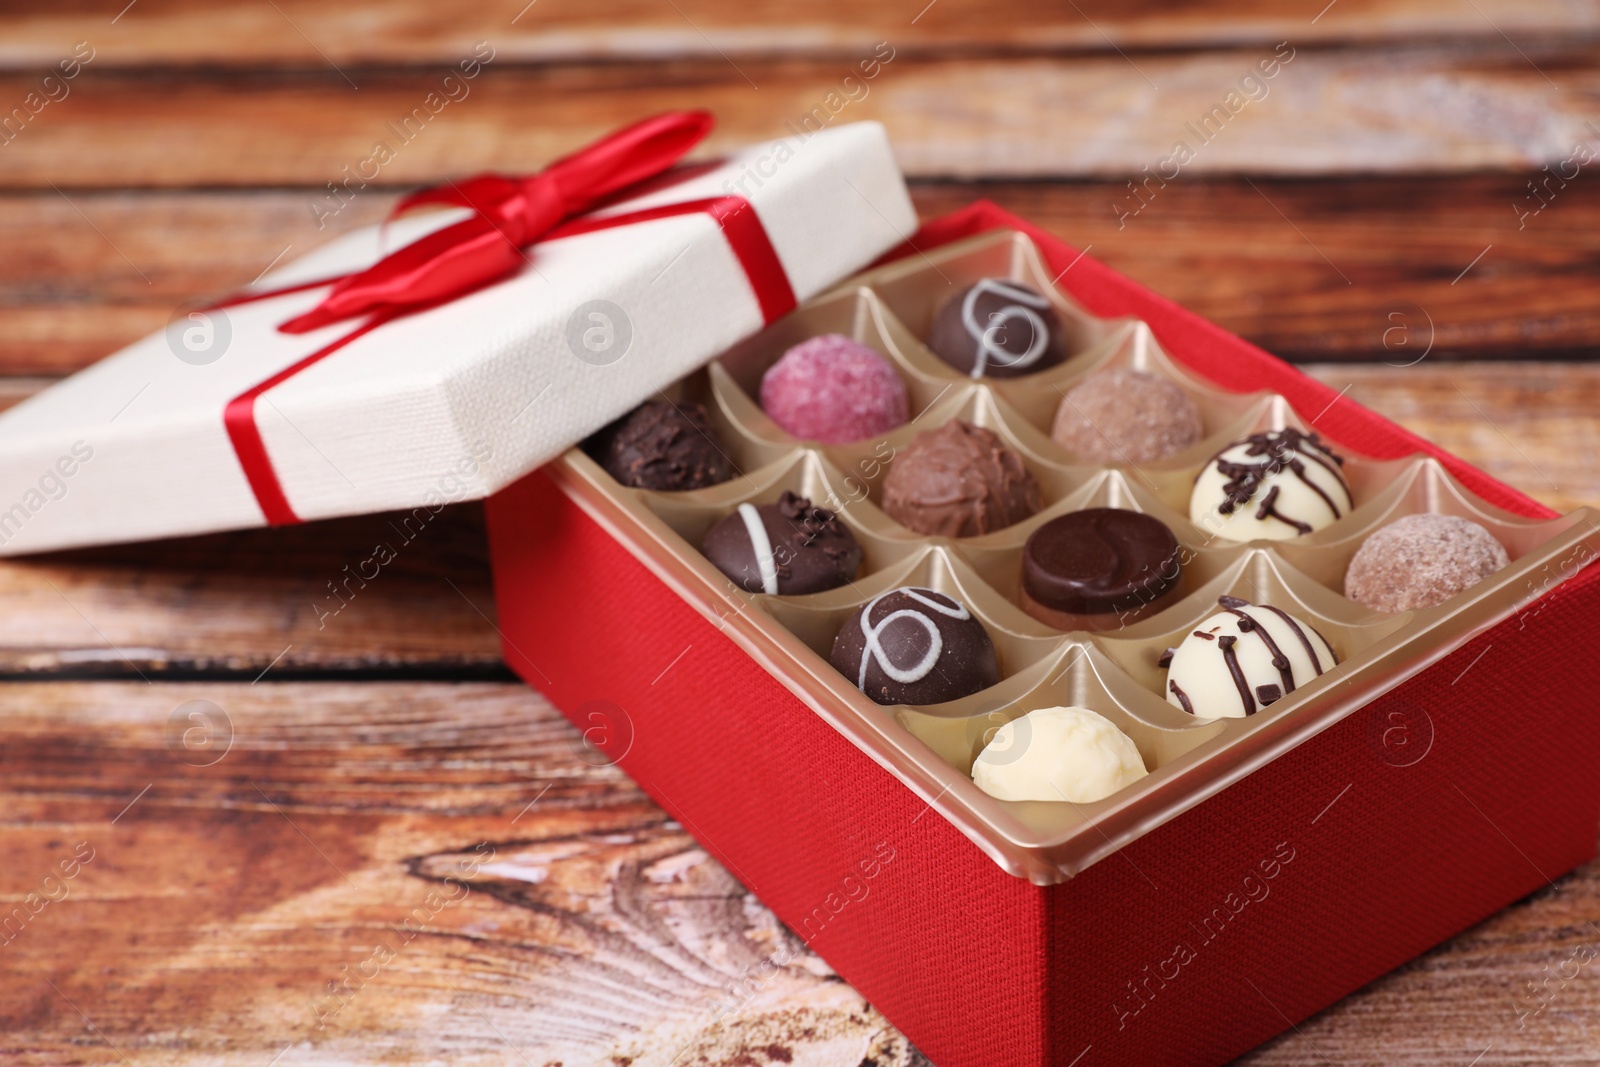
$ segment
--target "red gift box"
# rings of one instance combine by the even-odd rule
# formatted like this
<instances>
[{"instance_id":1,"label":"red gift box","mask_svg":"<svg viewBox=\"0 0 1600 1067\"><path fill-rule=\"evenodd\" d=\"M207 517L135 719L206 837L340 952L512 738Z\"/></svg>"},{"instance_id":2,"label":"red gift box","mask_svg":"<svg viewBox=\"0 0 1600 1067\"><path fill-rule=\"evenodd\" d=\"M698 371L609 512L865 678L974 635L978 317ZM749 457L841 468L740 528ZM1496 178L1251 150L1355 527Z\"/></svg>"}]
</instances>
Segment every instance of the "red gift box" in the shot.
<instances>
[{"instance_id":1,"label":"red gift box","mask_svg":"<svg viewBox=\"0 0 1600 1067\"><path fill-rule=\"evenodd\" d=\"M1441 626L1430 644L1318 720L1314 729L1283 732L1265 758L1213 767L1211 780L1152 818L1087 823L1108 836L1056 881L996 860L1011 844L983 839L930 780L909 775L862 739L776 650L751 641L702 577L663 558L620 508L593 492L559 460L490 498L487 512L505 658L939 1066L1223 1063L1594 856L1600 816L1600 718L1585 705L1600 676L1588 646L1600 633L1600 580L1590 515L1574 516L1558 554L1475 625ZM1484 502L1530 520L1555 519L1553 511L988 203L928 223L895 258L1002 227L1029 235L1064 290L1096 316L1142 318L1174 360L1223 389L1276 392L1334 443L1378 460L1423 453Z\"/></svg>"}]
</instances>

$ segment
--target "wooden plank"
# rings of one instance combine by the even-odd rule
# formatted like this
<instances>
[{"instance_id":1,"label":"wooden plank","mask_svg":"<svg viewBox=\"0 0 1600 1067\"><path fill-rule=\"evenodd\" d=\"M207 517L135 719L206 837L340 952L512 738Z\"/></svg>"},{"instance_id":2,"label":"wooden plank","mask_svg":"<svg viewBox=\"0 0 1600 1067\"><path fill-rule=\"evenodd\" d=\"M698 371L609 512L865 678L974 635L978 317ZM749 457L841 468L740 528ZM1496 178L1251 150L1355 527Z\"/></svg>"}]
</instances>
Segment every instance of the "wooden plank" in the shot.
<instances>
[{"instance_id":1,"label":"wooden plank","mask_svg":"<svg viewBox=\"0 0 1600 1067\"><path fill-rule=\"evenodd\" d=\"M916 189L917 205L925 217L955 209L984 194L1196 312L1286 358L1299 361L1356 359L1405 364L1427 351L1430 359L1590 358L1600 351L1600 315L1588 294L1600 265L1600 253L1590 235L1600 223L1600 182L1552 182L1542 201L1529 192L1529 177L1479 175L1459 178L1386 178L1276 181L1184 179L1134 195L1126 183L931 185Z\"/></svg>"},{"instance_id":2,"label":"wooden plank","mask_svg":"<svg viewBox=\"0 0 1600 1067\"><path fill-rule=\"evenodd\" d=\"M502 677L479 505L447 508L408 544L386 515L0 562L0 593L12 624L0 631L0 678L81 676L143 678L324 676L340 670L403 677ZM1534 363L1445 365L1426 360L1411 368L1328 363L1309 368L1316 376L1560 510L1600 502L1600 472L1591 461L1600 451L1600 365ZM360 569L380 540L395 547L397 559L363 587L345 568Z\"/></svg>"},{"instance_id":3,"label":"wooden plank","mask_svg":"<svg viewBox=\"0 0 1600 1067\"><path fill-rule=\"evenodd\" d=\"M1600 453L1600 422L1593 414L1600 409L1600 364L1489 363L1472 365L1452 365L1427 361L1407 367L1319 364L1304 369L1349 398L1398 422L1559 511L1600 504L1600 470L1592 458Z\"/></svg>"},{"instance_id":4,"label":"wooden plank","mask_svg":"<svg viewBox=\"0 0 1600 1067\"><path fill-rule=\"evenodd\" d=\"M35 910L0 936L0 1053L25 1062L286 1064L407 1061L666 1067L670 1063L927 1067L901 1036L625 778L596 758L540 698L518 685L77 683L0 688L1 899L8 914L37 892ZM1600 942L1600 863L1592 863L1342 1002L1240 1062L1261 1067L1415 1067L1479 1063L1580 1062L1593 1047L1589 1021L1600 1008L1600 984L1572 955ZM75 851L81 859L72 878L44 882Z\"/></svg>"},{"instance_id":5,"label":"wooden plank","mask_svg":"<svg viewBox=\"0 0 1600 1067\"><path fill-rule=\"evenodd\" d=\"M164 1062L371 1062L392 1057L465 1063L666 1064L676 1052L690 1062L763 1063L792 1047L794 1064L914 1064L906 1042L616 770L601 764L545 703L520 685L100 685L10 686L0 693L0 794L5 812L0 897L9 916L82 841L84 862L60 898L4 933L0 996L0 1055L110 1062L120 1052ZM756 971L766 981L732 1013L717 1010ZM781 951L775 974L760 966Z\"/></svg>"},{"instance_id":6,"label":"wooden plank","mask_svg":"<svg viewBox=\"0 0 1600 1067\"><path fill-rule=\"evenodd\" d=\"M12 118L11 140L0 153L0 187L313 185L355 178L417 184L484 168L528 170L638 116L679 107L709 107L721 120L708 149L721 152L813 124L875 118L889 127L901 164L911 176L985 178L1183 173L1315 174L1532 168L1567 160L1577 144L1600 145L1588 113L1600 83L1595 44L1561 41L1514 46L1499 37L1479 42L1317 50L1293 43L1199 53L1010 58L895 58L847 96L849 65L835 60L698 59L607 65L518 66L497 59L471 80L446 84L444 71L353 68L251 73L85 68L62 100ZM37 73L0 75L0 100L19 106L39 87ZM1251 73L1267 62L1272 79Z\"/></svg>"},{"instance_id":7,"label":"wooden plank","mask_svg":"<svg viewBox=\"0 0 1600 1067\"><path fill-rule=\"evenodd\" d=\"M920 184L913 190L920 213L931 217L987 195L1155 289L1276 353L1296 360L1363 359L1406 362L1425 349L1431 359L1588 357L1596 352L1600 315L1592 293L1600 257L1589 235L1600 229L1600 185L1580 177L1550 194L1549 206L1520 226L1513 204L1530 204L1526 177L1479 175L1469 177L1286 181L1186 178L1152 189L1137 215L1118 216L1140 205L1124 182L969 184ZM276 259L299 255L355 225L375 221L395 202L392 188L371 188L317 228L314 190L13 193L0 198L0 375L61 375L77 369L163 325L180 304L245 285Z\"/></svg>"},{"instance_id":8,"label":"wooden plank","mask_svg":"<svg viewBox=\"0 0 1600 1067\"><path fill-rule=\"evenodd\" d=\"M300 65L384 63L451 63L479 40L490 40L506 55L523 61L844 54L884 38L912 50L1110 50L1112 43L1122 48L1175 48L1270 43L1287 38L1312 42L1385 41L1404 38L1564 35L1600 29L1600 10L1593 4L1538 0L1478 0L1474 6L1435 0L1235 0L1220 2L1082 0L1074 6L1034 0L997 5L985 0L945 0L881 6L826 0L799 8L773 2L739 4L686 0L671 6L634 0L539 0L537 7L522 0L435 5L422 0L331 5L309 0L281 0L271 5L214 5L195 0L143 0L113 23L126 0L30 8L0 13L0 65L42 67L54 62L63 47L84 37L103 45L106 63L124 65Z\"/></svg>"},{"instance_id":9,"label":"wooden plank","mask_svg":"<svg viewBox=\"0 0 1600 1067\"><path fill-rule=\"evenodd\" d=\"M366 516L271 530L258 530L7 560L0 564L0 596L13 622L0 638L0 677L41 675L141 677L181 676L292 677L336 671L403 677L509 677L501 664L479 504L448 507L423 524L400 525L396 516ZM381 567L374 562L376 545L388 545L396 558Z\"/></svg>"}]
</instances>

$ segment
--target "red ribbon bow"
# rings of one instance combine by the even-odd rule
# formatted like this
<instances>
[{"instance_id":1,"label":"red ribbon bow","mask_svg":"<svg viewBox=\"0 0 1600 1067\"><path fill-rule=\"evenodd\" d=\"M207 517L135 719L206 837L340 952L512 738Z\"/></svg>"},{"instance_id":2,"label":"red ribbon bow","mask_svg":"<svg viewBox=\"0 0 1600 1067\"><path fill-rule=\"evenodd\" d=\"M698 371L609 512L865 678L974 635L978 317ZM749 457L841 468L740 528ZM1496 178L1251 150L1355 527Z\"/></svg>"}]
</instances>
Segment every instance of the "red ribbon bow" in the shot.
<instances>
[{"instance_id":1,"label":"red ribbon bow","mask_svg":"<svg viewBox=\"0 0 1600 1067\"><path fill-rule=\"evenodd\" d=\"M315 308L282 324L281 331L301 334L344 319L381 311L390 315L449 300L515 273L527 259L522 250L568 219L586 212L610 195L666 171L709 133L715 121L707 111L681 111L654 116L608 136L522 179L489 173L417 192L402 199L390 215L392 219L422 205L447 204L473 209L474 216L431 233L386 256L370 268L340 279Z\"/></svg>"},{"instance_id":2,"label":"red ribbon bow","mask_svg":"<svg viewBox=\"0 0 1600 1067\"><path fill-rule=\"evenodd\" d=\"M331 286L318 306L278 326L285 333L302 333L346 319L364 317L364 321L328 343L235 396L225 406L222 419L243 471L266 520L273 525L300 522L284 491L255 418L255 403L262 395L388 322L444 303L517 273L528 259L522 249L537 242L694 214L712 217L737 260L760 308L763 323L769 324L795 307L796 298L786 272L762 223L746 199L732 193L598 217L586 214L613 198L623 200L643 194L659 176L665 184L688 179L694 168L665 173L712 129L713 117L706 111L687 111L662 114L617 132L524 178L487 174L414 193L401 201L390 218L425 204L449 204L473 209L473 215L412 242L357 273L305 282L278 289L247 291L212 306L220 308Z\"/></svg>"}]
</instances>

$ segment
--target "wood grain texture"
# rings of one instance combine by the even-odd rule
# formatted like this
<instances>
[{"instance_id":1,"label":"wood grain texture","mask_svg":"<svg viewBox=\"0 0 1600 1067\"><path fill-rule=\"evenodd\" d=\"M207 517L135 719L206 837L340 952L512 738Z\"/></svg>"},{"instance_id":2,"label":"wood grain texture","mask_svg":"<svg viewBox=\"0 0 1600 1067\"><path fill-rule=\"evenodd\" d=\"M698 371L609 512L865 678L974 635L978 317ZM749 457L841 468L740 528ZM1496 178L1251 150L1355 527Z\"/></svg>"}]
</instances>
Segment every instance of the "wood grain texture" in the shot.
<instances>
[{"instance_id":1,"label":"wood grain texture","mask_svg":"<svg viewBox=\"0 0 1600 1067\"><path fill-rule=\"evenodd\" d=\"M1531 169L1570 158L1576 145L1600 145L1589 119L1600 84L1596 44L1561 41L1513 45L1498 37L1475 42L1318 49L1292 43L1186 54L1154 53L1035 57L895 56L869 81L845 85L856 61L741 58L527 66L497 56L474 80L445 83L448 69L306 68L275 73L85 67L61 99L15 117L0 153L0 187L321 185L353 174L394 183L423 183L486 168L529 170L643 114L688 106L713 109L721 125L707 145L713 153L787 134L815 114L815 126L871 118L887 125L903 168L913 177L1076 177L1152 172L1295 174ZM39 89L38 73L0 74L0 118ZM1285 61L1270 80L1243 81L1276 52Z\"/></svg>"},{"instance_id":2,"label":"wood grain texture","mask_svg":"<svg viewBox=\"0 0 1600 1067\"><path fill-rule=\"evenodd\" d=\"M409 542L385 515L360 517L268 531L261 530L0 561L0 596L14 624L0 631L0 679L61 677L166 678L221 677L256 678L337 677L342 671L403 678L506 678L500 658L480 506L468 504L448 508ZM1562 511L1600 501L1600 471L1591 460L1600 450L1600 365L1531 363L1439 364L1427 360L1409 368L1326 363L1308 368L1316 377ZM361 571L379 540L391 545L398 557L365 586L345 568Z\"/></svg>"},{"instance_id":3,"label":"wood grain texture","mask_svg":"<svg viewBox=\"0 0 1600 1067\"><path fill-rule=\"evenodd\" d=\"M383 514L273 530L259 530L44 555L0 563L0 600L15 621L0 638L0 677L51 675L151 678L174 673L185 676L293 677L337 671L392 677L510 677L501 664L479 504L448 507L424 527L402 527ZM395 559L380 568L372 564L377 544L388 545Z\"/></svg>"},{"instance_id":4,"label":"wood grain texture","mask_svg":"<svg viewBox=\"0 0 1600 1067\"><path fill-rule=\"evenodd\" d=\"M1581 177L1536 198L1525 175L1268 181L1257 179L1179 180L1137 195L1125 183L925 185L914 190L919 209L926 217L957 208L982 193L1168 297L1276 354L1295 361L1356 360L1406 365L1427 352L1430 360L1485 358L1592 358L1600 348L1600 318L1589 295L1600 269L1600 251L1592 236L1600 226L1600 182Z\"/></svg>"},{"instance_id":5,"label":"wood grain texture","mask_svg":"<svg viewBox=\"0 0 1600 1067\"><path fill-rule=\"evenodd\" d=\"M984 195L1042 225L1125 273L1277 354L1300 361L1343 359L1403 363L1428 350L1430 359L1589 357L1600 347L1600 308L1592 298L1600 254L1590 235L1600 230L1600 181L1587 173L1551 193L1540 213L1520 221L1513 206L1532 207L1527 176L1494 176L1294 180L1182 178L1137 199L1125 182L917 184L912 194L924 218L955 209ZM0 194L0 376L67 374L164 325L178 307L198 298L218 296L256 278L268 264L301 255L346 230L378 220L395 201L396 190L373 186L318 223L316 190L45 192Z\"/></svg>"},{"instance_id":6,"label":"wood grain texture","mask_svg":"<svg viewBox=\"0 0 1600 1067\"><path fill-rule=\"evenodd\" d=\"M520 685L97 685L11 686L0 692L0 792L6 813L0 905L11 924L0 936L0 1054L14 1062L296 1064L406 1062L656 1065L680 1063L911 1064L918 1060L893 1030L624 777L602 763L544 703ZM83 842L75 877L46 879Z\"/></svg>"},{"instance_id":7,"label":"wood grain texture","mask_svg":"<svg viewBox=\"0 0 1600 1067\"><path fill-rule=\"evenodd\" d=\"M876 118L888 125L924 216L988 195L1164 293L1560 509L1600 501L1600 365L1547 362L1595 355L1600 189L1588 164L1561 181L1536 172L1600 144L1600 0L1018 0L893 4L600 0L208 3L196 0L68 0L0 9L0 409L163 324L180 304L247 284L269 264L382 215L400 190L482 169L527 170L643 112L711 106L722 118L712 152L776 135L850 89L836 121ZM500 662L480 506L460 505L408 540L382 516L0 562L0 940L0 1058L21 1064L266 1065L420 1062L577 1067L928 1067L902 1037ZM1576 952L1600 947L1600 863L1595 863L1377 982L1240 1061L1257 1066L1593 1063L1600 981ZM1295 58L1204 139L1189 130L1282 41ZM412 137L394 131L482 40L495 58ZM326 197L383 139L395 155L347 206ZM44 74L83 40L95 59L38 113ZM842 81L882 40L895 52L862 94ZM1178 138L1195 150L1177 178L1129 187L1168 159ZM399 551L376 579L349 578L381 540ZM45 881L82 841L94 851L72 879Z\"/></svg>"},{"instance_id":8,"label":"wood grain texture","mask_svg":"<svg viewBox=\"0 0 1600 1067\"><path fill-rule=\"evenodd\" d=\"M605 765L542 700L519 685L71 683L0 688L0 847L0 963L0 1054L17 1063L278 1064L413 1062L561 1064L565 1067L803 1064L818 1067L927 1067L904 1039L624 777ZM1240 1062L1266 1067L1465 1064L1488 1046L1480 1064L1591 1062L1590 1016L1600 1008L1600 979L1571 963L1574 951L1600 943L1600 864L1592 864L1349 998ZM76 854L75 876L63 879L59 864Z\"/></svg>"},{"instance_id":9,"label":"wood grain texture","mask_svg":"<svg viewBox=\"0 0 1600 1067\"><path fill-rule=\"evenodd\" d=\"M201 0L143 0L119 19L126 0L81 1L43 8L28 6L0 13L0 65L26 68L50 65L65 44L87 37L105 44L108 65L256 66L385 63L449 63L481 39L491 39L510 56L522 61L842 54L880 39L903 41L907 50L1110 51L1114 48L1190 48L1273 42L1289 37L1322 43L1404 38L1497 38L1500 30L1523 38L1600 32L1600 8L1590 0L1477 0L1473 6L1441 0L1283 0L1137 0L1087 0L1067 5L1040 0L944 0L868 6L833 0L797 6L769 1L735 4L712 0L684 0L668 6L643 0L499 0L441 5L419 0L330 5L312 0L278 0L273 5L205 3Z\"/></svg>"},{"instance_id":10,"label":"wood grain texture","mask_svg":"<svg viewBox=\"0 0 1600 1067\"><path fill-rule=\"evenodd\" d=\"M1600 503L1600 470L1592 458L1600 454L1600 366L1588 364L1493 363L1465 366L1426 362L1408 367L1320 364L1304 368L1351 400L1389 417L1550 506L1563 512Z\"/></svg>"}]
</instances>

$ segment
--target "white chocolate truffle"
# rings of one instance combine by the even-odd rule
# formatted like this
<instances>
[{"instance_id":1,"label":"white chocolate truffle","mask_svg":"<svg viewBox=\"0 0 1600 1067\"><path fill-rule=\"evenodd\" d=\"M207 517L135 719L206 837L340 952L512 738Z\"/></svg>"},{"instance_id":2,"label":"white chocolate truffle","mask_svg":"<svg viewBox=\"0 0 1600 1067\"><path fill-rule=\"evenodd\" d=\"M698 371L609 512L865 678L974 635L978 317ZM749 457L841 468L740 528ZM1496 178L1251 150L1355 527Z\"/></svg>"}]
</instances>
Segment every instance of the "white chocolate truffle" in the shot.
<instances>
[{"instance_id":1,"label":"white chocolate truffle","mask_svg":"<svg viewBox=\"0 0 1600 1067\"><path fill-rule=\"evenodd\" d=\"M1314 628L1280 610L1266 605L1254 606L1236 597L1221 597L1218 602L1225 610L1206 619L1161 661L1168 669L1167 702L1201 718L1246 717L1265 707L1332 668L1337 661L1329 645Z\"/></svg>"},{"instance_id":2,"label":"white chocolate truffle","mask_svg":"<svg viewBox=\"0 0 1600 1067\"><path fill-rule=\"evenodd\" d=\"M1288 428L1251 435L1219 452L1197 476L1190 502L1190 519L1203 530L1228 541L1287 540L1324 528L1351 511L1354 503L1342 470L1343 460L1314 434Z\"/></svg>"},{"instance_id":3,"label":"white chocolate truffle","mask_svg":"<svg viewBox=\"0 0 1600 1067\"><path fill-rule=\"evenodd\" d=\"M1148 774L1135 743L1108 719L1088 709L1074 706L1038 708L1002 726L974 760L972 774L975 785L994 798L1011 801L1041 800L1086 803L1104 799Z\"/></svg>"}]
</instances>

